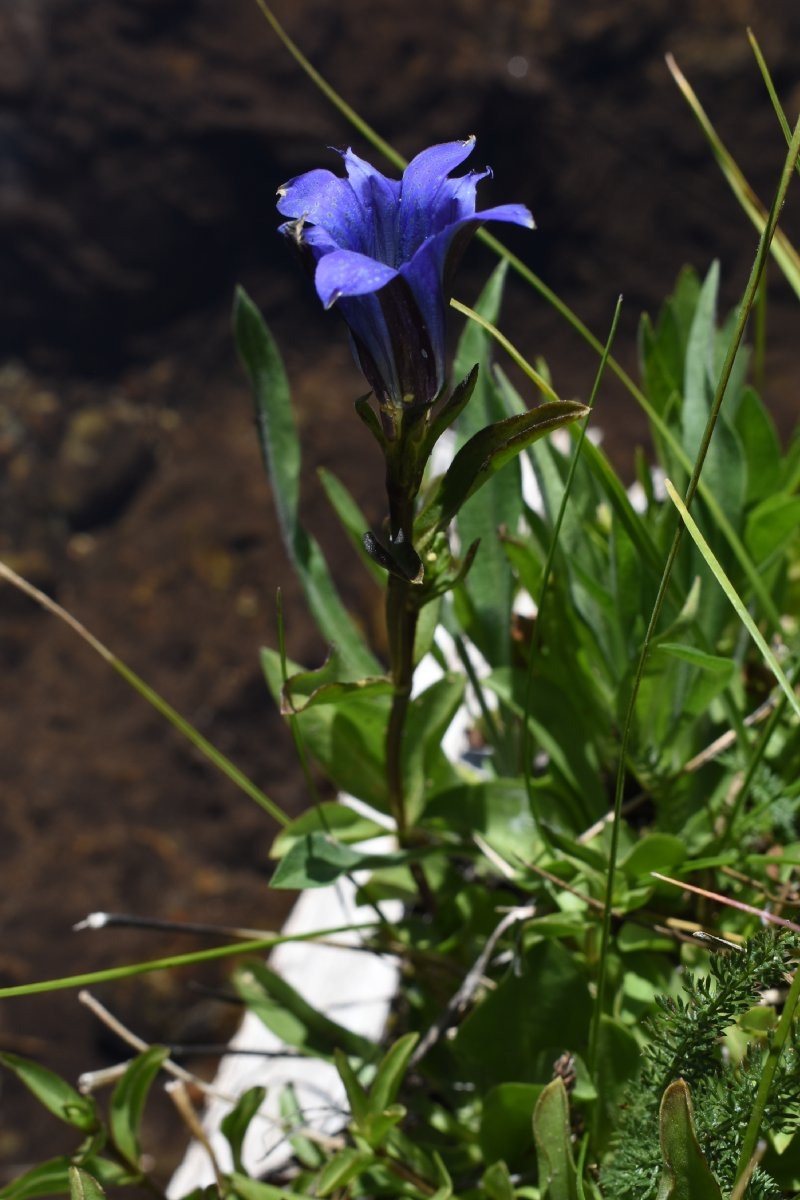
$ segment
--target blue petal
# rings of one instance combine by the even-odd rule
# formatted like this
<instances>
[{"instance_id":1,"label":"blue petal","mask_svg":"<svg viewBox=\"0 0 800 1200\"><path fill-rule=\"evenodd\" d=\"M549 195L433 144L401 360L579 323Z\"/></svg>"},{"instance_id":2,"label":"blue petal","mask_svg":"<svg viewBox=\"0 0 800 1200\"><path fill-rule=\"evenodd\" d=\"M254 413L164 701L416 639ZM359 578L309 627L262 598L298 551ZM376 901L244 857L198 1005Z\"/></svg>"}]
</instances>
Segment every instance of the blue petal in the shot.
<instances>
[{"instance_id":1,"label":"blue petal","mask_svg":"<svg viewBox=\"0 0 800 1200\"><path fill-rule=\"evenodd\" d=\"M496 220L516 224L531 229L535 228L535 221L531 212L525 205L517 204L506 204L480 211L475 214L475 218L481 223Z\"/></svg>"},{"instance_id":2,"label":"blue petal","mask_svg":"<svg viewBox=\"0 0 800 1200\"><path fill-rule=\"evenodd\" d=\"M329 307L341 297L363 296L381 289L397 275L396 270L365 255L348 250L337 249L321 257L318 263L315 276L316 289L325 307Z\"/></svg>"},{"instance_id":3,"label":"blue petal","mask_svg":"<svg viewBox=\"0 0 800 1200\"><path fill-rule=\"evenodd\" d=\"M399 237L401 260L408 261L427 236L441 231L444 225L437 214L442 199L446 205L450 203L451 196L446 185L453 183L446 176L470 155L476 140L472 137L465 141L446 143L432 147L420 153L410 162L403 175L401 190L399 220Z\"/></svg>"},{"instance_id":4,"label":"blue petal","mask_svg":"<svg viewBox=\"0 0 800 1200\"><path fill-rule=\"evenodd\" d=\"M278 211L283 215L295 219L302 219L310 225L318 226L326 230L338 245L344 248L365 252L369 250L369 246L364 244L369 231L360 202L349 181L338 176L327 170L317 169L297 177L290 181L279 189Z\"/></svg>"},{"instance_id":5,"label":"blue petal","mask_svg":"<svg viewBox=\"0 0 800 1200\"><path fill-rule=\"evenodd\" d=\"M365 225L369 232L369 244L365 251L380 261L393 266L399 265L399 242L397 233L398 219L398 209L401 185L399 181L390 179L348 149L343 154L349 182L361 206Z\"/></svg>"}]
</instances>

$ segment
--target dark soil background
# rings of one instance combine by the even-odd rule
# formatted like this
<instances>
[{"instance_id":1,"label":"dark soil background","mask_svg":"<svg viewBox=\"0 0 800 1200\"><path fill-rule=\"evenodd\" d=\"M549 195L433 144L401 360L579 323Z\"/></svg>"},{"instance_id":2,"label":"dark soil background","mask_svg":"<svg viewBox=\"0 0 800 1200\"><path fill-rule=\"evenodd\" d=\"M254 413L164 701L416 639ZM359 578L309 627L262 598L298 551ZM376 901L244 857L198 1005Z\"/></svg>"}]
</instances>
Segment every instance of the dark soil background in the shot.
<instances>
[{"instance_id":1,"label":"dark soil background","mask_svg":"<svg viewBox=\"0 0 800 1200\"><path fill-rule=\"evenodd\" d=\"M274 193L283 181L304 169L336 162L327 145L364 147L300 72L250 0L5 0L0 12L0 556L68 608L290 812L304 807L304 791L287 737L260 678L258 648L275 642L275 590L284 588L290 653L311 663L322 655L282 552L260 462L249 395L228 330L233 287L241 280L265 309L293 378L307 464L306 520L328 549L345 595L379 643L379 600L361 581L327 510L313 471L322 463L344 479L376 522L382 516L378 460L351 406L363 389L336 319L324 316L275 230ZM536 215L539 231L508 240L602 338L620 291L626 302L616 351L633 368L638 314L658 308L682 264L722 259L725 298L736 300L757 244L663 63L672 50L760 195L770 200L785 150L744 34L752 23L792 120L800 102L800 7L795 0L672 0L580 2L489 0L294 0L277 11L311 60L360 112L407 156L435 141L477 134L475 165L491 162L496 180L482 185L481 202L525 201ZM289 898L267 887L271 820L204 762L69 630L5 586L0 593L0 985L14 985L192 948L198 940L134 932L72 933L71 926L92 910L125 910L161 917L271 927L281 922ZM224 972L158 973L98 992L142 1037L155 1040L206 1041L224 1037L237 1013L198 987L224 987ZM0 1003L0 1048L35 1056L70 1077L125 1056L70 992ZM542 300L513 287L503 324L529 355L546 355L561 395L587 396L595 359ZM42 1115L10 1080L0 1080L0 1180L75 1144L69 1131ZM798 381L795 300L776 277L770 319L769 398L784 430L794 425ZM623 470L644 428L632 402L608 388L596 418ZM164 1174L181 1150L180 1128L163 1113L149 1123L148 1143ZM459 295L473 299L492 262L476 245L461 276ZM787 209L787 226L798 230L796 190Z\"/></svg>"}]
</instances>

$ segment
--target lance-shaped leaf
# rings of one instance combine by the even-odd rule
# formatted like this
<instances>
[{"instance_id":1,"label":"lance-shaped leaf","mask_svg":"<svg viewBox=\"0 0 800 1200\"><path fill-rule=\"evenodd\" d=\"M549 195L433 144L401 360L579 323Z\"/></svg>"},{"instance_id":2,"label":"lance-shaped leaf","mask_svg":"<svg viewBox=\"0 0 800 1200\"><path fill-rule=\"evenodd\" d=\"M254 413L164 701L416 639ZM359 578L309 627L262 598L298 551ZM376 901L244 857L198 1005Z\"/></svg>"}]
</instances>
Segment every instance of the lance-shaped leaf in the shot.
<instances>
[{"instance_id":1,"label":"lance-shaped leaf","mask_svg":"<svg viewBox=\"0 0 800 1200\"><path fill-rule=\"evenodd\" d=\"M554 401L542 404L535 409L491 424L472 437L457 454L441 482L431 511L437 514L436 527L444 530L468 498L473 495L500 469L522 451L545 435L588 414L589 409L577 401Z\"/></svg>"},{"instance_id":2,"label":"lance-shaped leaf","mask_svg":"<svg viewBox=\"0 0 800 1200\"><path fill-rule=\"evenodd\" d=\"M69 1166L69 1183L71 1200L104 1200L105 1192L96 1179L86 1171L76 1166Z\"/></svg>"},{"instance_id":3,"label":"lance-shaped leaf","mask_svg":"<svg viewBox=\"0 0 800 1200\"><path fill-rule=\"evenodd\" d=\"M234 309L234 327L238 350L252 383L255 394L259 434L267 472L271 481L283 542L301 583L308 603L318 627L326 639L338 646L351 674L377 674L380 666L367 648L346 609L333 582L320 546L305 530L299 520L300 447L293 415L288 381L278 349L259 311L241 287L237 291Z\"/></svg>"},{"instance_id":4,"label":"lance-shaped leaf","mask_svg":"<svg viewBox=\"0 0 800 1200\"><path fill-rule=\"evenodd\" d=\"M151 1086L168 1055L168 1049L160 1046L152 1046L131 1061L115 1088L111 1099L109 1111L110 1126L115 1146L128 1165L138 1170L141 1154L139 1139L139 1130L146 1099Z\"/></svg>"},{"instance_id":5,"label":"lance-shaped leaf","mask_svg":"<svg viewBox=\"0 0 800 1200\"><path fill-rule=\"evenodd\" d=\"M675 1080L665 1091L660 1108L660 1139L665 1165L659 1185L657 1200L722 1200L721 1190L704 1157L696 1138L690 1090L684 1080Z\"/></svg>"},{"instance_id":6,"label":"lance-shaped leaf","mask_svg":"<svg viewBox=\"0 0 800 1200\"><path fill-rule=\"evenodd\" d=\"M573 1158L569 1117L569 1102L563 1079L556 1078L544 1088L536 1104L533 1116L533 1130L536 1145L540 1187L546 1200L577 1200L577 1173Z\"/></svg>"},{"instance_id":7,"label":"lance-shaped leaf","mask_svg":"<svg viewBox=\"0 0 800 1200\"><path fill-rule=\"evenodd\" d=\"M13 1072L44 1107L61 1120L85 1133L93 1133L99 1126L95 1103L92 1098L82 1095L63 1079L39 1064L7 1052L0 1055L0 1063Z\"/></svg>"}]
</instances>

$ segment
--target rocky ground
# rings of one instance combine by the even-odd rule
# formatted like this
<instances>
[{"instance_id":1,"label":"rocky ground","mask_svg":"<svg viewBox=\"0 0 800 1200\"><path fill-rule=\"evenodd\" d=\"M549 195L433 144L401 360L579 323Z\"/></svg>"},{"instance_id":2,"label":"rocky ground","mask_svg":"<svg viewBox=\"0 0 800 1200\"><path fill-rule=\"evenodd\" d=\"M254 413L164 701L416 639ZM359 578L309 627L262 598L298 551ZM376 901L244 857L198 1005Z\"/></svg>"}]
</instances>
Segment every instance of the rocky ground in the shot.
<instances>
[{"instance_id":1,"label":"rocky ground","mask_svg":"<svg viewBox=\"0 0 800 1200\"><path fill-rule=\"evenodd\" d=\"M308 522L328 549L343 591L380 644L379 599L359 580L312 473L322 463L343 477L376 522L381 514L377 465L350 403L363 390L336 322L324 318L274 230L276 186L303 169L333 161L326 145L365 147L315 91L279 44L252 0L29 1L0 7L0 555L79 618L288 810L304 806L303 789L284 730L260 680L258 646L275 642L275 590L283 587L291 653L310 662L322 655L281 550L257 447L248 392L233 351L227 317L236 280L252 290L281 342L293 380L308 469L304 503ZM745 279L756 243L663 64L672 50L761 196L768 200L785 151L743 32L753 24L792 120L800 102L800 10L794 1L650 0L575 4L412 0L298 0L277 12L316 66L403 153L474 132L496 180L483 186L483 202L527 201L540 226L535 236L514 232L513 245L602 337L619 291L626 295L618 355L633 367L637 316L658 305L686 260L702 269L719 256L730 303ZM138 933L70 934L71 925L95 908L268 927L281 921L287 898L268 889L269 819L206 764L66 628L5 587L0 592L0 922L0 985L10 985L188 948L197 941ZM100 993L144 1038L190 1041L223 1037L236 1012L206 990L225 986L218 972L152 975ZM0 1048L36 1056L69 1075L116 1059L122 1052L68 993L0 1006ZM529 354L545 354L562 395L587 395L595 361L544 302L512 288L503 324ZM72 1144L68 1132L41 1118L6 1079L0 1083L0 1178ZM794 423L798 369L792 356L796 303L776 278L772 304L768 394L784 431ZM598 421L623 466L643 432L640 417L612 388L601 400ZM152 1121L149 1143L165 1172L181 1141L175 1125ZM463 273L460 295L472 299L491 262L476 246ZM790 194L786 227L798 230L797 197Z\"/></svg>"}]
</instances>

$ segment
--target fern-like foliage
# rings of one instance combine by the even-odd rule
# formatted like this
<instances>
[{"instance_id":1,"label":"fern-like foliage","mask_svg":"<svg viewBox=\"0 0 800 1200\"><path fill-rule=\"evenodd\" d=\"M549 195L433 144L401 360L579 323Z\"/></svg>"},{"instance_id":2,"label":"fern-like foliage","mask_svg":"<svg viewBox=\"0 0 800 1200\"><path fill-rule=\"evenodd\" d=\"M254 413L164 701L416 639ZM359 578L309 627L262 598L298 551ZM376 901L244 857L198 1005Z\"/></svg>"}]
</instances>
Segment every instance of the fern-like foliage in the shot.
<instances>
[{"instance_id":1,"label":"fern-like foliage","mask_svg":"<svg viewBox=\"0 0 800 1200\"><path fill-rule=\"evenodd\" d=\"M713 955L708 976L686 972L682 997L658 997L659 1013L650 1021L640 1076L625 1099L612 1159L601 1174L604 1194L617 1200L655 1200L662 1164L658 1127L658 1110L665 1088L675 1079L685 1079L693 1092L697 1138L723 1190L732 1186L741 1145L761 1076L765 1046L754 1043L738 1063L722 1050L724 1032L757 1003L763 989L782 985L800 943L797 936L765 929L756 934L741 950ZM777 1131L795 1128L800 1117L800 1084L797 1053L793 1048L781 1058L764 1119L764 1128ZM772 1200L782 1194L768 1174L757 1169L746 1193L748 1200Z\"/></svg>"}]
</instances>

